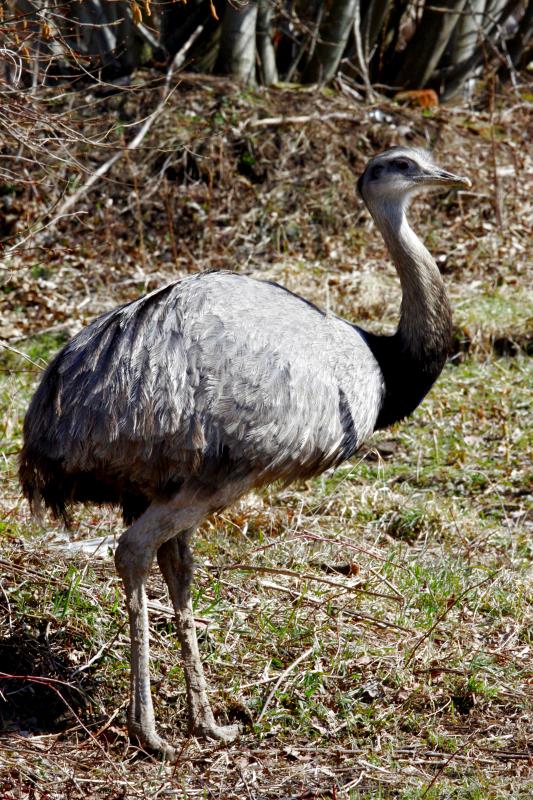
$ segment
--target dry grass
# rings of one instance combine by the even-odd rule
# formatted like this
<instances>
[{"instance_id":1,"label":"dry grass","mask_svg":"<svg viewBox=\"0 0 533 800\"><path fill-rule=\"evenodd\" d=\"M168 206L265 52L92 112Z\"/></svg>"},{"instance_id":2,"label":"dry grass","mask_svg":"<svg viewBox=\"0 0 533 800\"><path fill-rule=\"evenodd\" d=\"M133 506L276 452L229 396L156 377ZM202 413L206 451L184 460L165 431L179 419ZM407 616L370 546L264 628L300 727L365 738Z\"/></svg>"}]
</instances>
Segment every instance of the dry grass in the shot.
<instances>
[{"instance_id":1,"label":"dry grass","mask_svg":"<svg viewBox=\"0 0 533 800\"><path fill-rule=\"evenodd\" d=\"M49 237L30 241L4 264L2 335L10 346L43 364L65 337L101 311L182 273L212 267L234 267L274 279L374 329L393 324L398 307L398 286L382 246L353 192L353 175L371 152L396 142L433 143L440 163L474 178L473 192L434 199L415 208L416 225L441 263L456 311L456 353L435 389L411 419L376 438L367 455L304 486L273 487L206 523L197 540L196 612L213 703L220 716L243 723L244 735L228 748L184 738L184 688L168 599L156 572L151 581L154 692L162 733L183 746L176 766L157 764L129 744L124 730L128 686L128 642L121 590L105 545L93 558L65 548L65 533L49 524L44 532L32 523L17 491L16 468L21 422L39 370L11 350L3 353L0 386L3 490L0 619L1 718L0 797L31 798L388 798L524 799L531 797L531 516L530 358L531 284L527 251L531 209L524 108L507 103L491 115L476 110L443 110L430 117L383 104L384 123L342 94L312 95L289 88L258 95L244 94L222 80L203 86L184 80L141 151L115 169ZM87 170L108 157L125 121L154 105L148 90L114 98L69 98L69 124L89 138L109 129L104 149L77 143L75 154ZM19 236L76 177L71 161L61 166L52 145L8 192L11 233ZM120 535L119 519L111 510L79 509L73 540ZM288 114L321 114L323 120L256 126L257 119Z\"/></svg>"}]
</instances>

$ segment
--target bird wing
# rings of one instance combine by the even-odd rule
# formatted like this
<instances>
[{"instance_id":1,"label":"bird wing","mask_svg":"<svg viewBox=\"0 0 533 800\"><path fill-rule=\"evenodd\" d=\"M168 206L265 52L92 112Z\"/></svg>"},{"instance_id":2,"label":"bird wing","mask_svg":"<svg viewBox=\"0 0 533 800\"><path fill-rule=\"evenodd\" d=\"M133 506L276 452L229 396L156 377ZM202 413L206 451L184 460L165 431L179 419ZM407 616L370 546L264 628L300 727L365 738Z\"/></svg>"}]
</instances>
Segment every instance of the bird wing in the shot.
<instances>
[{"instance_id":1,"label":"bird wing","mask_svg":"<svg viewBox=\"0 0 533 800\"><path fill-rule=\"evenodd\" d=\"M168 286L101 317L77 335L53 361L33 401L42 408L40 437L51 458L61 459L66 472L92 471L106 472L115 480L135 470L137 483L158 491L170 488L192 474L209 482L253 472L265 478L279 477L288 480L313 474L350 456L373 430L383 390L380 370L358 329L323 311L279 286L232 273L203 273Z\"/></svg>"}]
</instances>

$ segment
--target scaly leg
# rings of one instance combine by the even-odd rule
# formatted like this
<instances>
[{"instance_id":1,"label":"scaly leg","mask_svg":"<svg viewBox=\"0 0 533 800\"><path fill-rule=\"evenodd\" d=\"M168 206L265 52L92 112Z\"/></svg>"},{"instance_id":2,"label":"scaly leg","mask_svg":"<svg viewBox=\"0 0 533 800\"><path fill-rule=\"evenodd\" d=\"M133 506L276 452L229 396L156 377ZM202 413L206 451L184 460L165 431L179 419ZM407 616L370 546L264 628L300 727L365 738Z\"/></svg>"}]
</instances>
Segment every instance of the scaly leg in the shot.
<instances>
[{"instance_id":1,"label":"scaly leg","mask_svg":"<svg viewBox=\"0 0 533 800\"><path fill-rule=\"evenodd\" d=\"M132 580L129 574L122 571L121 575L124 583L130 626L131 648L130 701L128 712L128 730L131 737L138 740L145 749L158 753L167 760L172 760L176 754L175 749L164 740L156 731L150 684L149 663L149 641L148 618L144 575L142 581Z\"/></svg>"},{"instance_id":2,"label":"scaly leg","mask_svg":"<svg viewBox=\"0 0 533 800\"><path fill-rule=\"evenodd\" d=\"M198 505L180 509L177 502L159 505L154 504L121 536L115 555L116 568L124 583L130 625L131 649L130 702L128 712L128 729L131 736L138 739L142 746L161 755L168 760L176 756L176 750L157 734L150 685L149 662L149 637L148 616L145 586L155 554L165 541L175 536L179 531L196 525L206 511Z\"/></svg>"},{"instance_id":3,"label":"scaly leg","mask_svg":"<svg viewBox=\"0 0 533 800\"><path fill-rule=\"evenodd\" d=\"M199 652L194 621L190 590L193 573L193 560L189 542L194 528L182 532L172 539L161 545L157 552L158 563L167 585L174 608L178 636L181 644L188 701L189 729L193 735L229 742L236 738L239 732L239 725L221 726L217 725L208 699L206 682Z\"/></svg>"}]
</instances>

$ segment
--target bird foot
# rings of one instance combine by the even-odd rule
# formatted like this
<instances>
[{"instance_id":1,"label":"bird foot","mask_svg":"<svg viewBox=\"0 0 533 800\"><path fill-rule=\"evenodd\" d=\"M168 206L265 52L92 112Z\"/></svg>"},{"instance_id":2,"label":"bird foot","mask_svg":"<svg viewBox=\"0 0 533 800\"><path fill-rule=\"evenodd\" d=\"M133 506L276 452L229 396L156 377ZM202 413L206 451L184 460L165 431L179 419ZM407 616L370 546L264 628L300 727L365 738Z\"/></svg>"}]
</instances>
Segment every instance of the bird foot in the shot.
<instances>
[{"instance_id":1,"label":"bird foot","mask_svg":"<svg viewBox=\"0 0 533 800\"><path fill-rule=\"evenodd\" d=\"M218 741L225 743L230 743L236 739L241 732L241 727L237 724L221 726L213 722L200 723L196 722L192 727L191 731L192 735L203 738Z\"/></svg>"},{"instance_id":2,"label":"bird foot","mask_svg":"<svg viewBox=\"0 0 533 800\"><path fill-rule=\"evenodd\" d=\"M131 739L136 739L139 743L143 750L158 757L162 760L171 762L175 760L177 756L177 750L164 739L155 732L155 730L149 731L138 726L129 725L129 734Z\"/></svg>"}]
</instances>

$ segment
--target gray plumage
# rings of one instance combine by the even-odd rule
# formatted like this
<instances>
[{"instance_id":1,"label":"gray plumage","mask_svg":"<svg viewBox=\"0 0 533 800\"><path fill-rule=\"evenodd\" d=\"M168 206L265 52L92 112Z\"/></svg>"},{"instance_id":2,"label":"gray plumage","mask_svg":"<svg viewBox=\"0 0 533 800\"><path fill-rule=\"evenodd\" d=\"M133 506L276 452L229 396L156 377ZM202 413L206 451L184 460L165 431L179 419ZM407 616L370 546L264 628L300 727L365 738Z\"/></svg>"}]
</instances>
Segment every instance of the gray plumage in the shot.
<instances>
[{"instance_id":1,"label":"gray plumage","mask_svg":"<svg viewBox=\"0 0 533 800\"><path fill-rule=\"evenodd\" d=\"M67 520L70 503L91 501L121 504L126 521L133 524L121 538L116 556L117 568L125 584L132 636L132 694L129 712L129 730L144 746L171 756L174 751L156 733L149 688L147 615L144 583L155 555L170 589L184 659L191 731L214 738L231 739L237 731L216 725L210 708L194 633L190 593L192 566L189 541L193 529L208 513L226 506L251 488L278 479L288 482L313 475L352 456L374 430L410 413L427 392L444 365L450 339L451 317L443 285L434 261L408 225L404 214L411 196L422 189L443 185L464 186L468 181L434 167L427 154L407 148L394 148L372 159L357 185L398 266L403 295L399 329L392 337L377 337L321 309L278 285L229 272L202 273L174 283L100 317L71 340L48 366L25 419L20 475L23 490L35 509L42 502Z\"/></svg>"},{"instance_id":2,"label":"gray plumage","mask_svg":"<svg viewBox=\"0 0 533 800\"><path fill-rule=\"evenodd\" d=\"M214 487L226 479L255 473L258 483L277 478L289 481L314 474L349 457L373 431L384 383L379 367L358 329L322 311L277 285L236 274L219 272L188 277L101 317L75 337L52 362L30 406L26 428L26 441L39 441L39 451L80 484L91 475L91 480L128 496L139 492L149 499L168 496L190 476ZM80 488L72 483L73 498Z\"/></svg>"}]
</instances>

